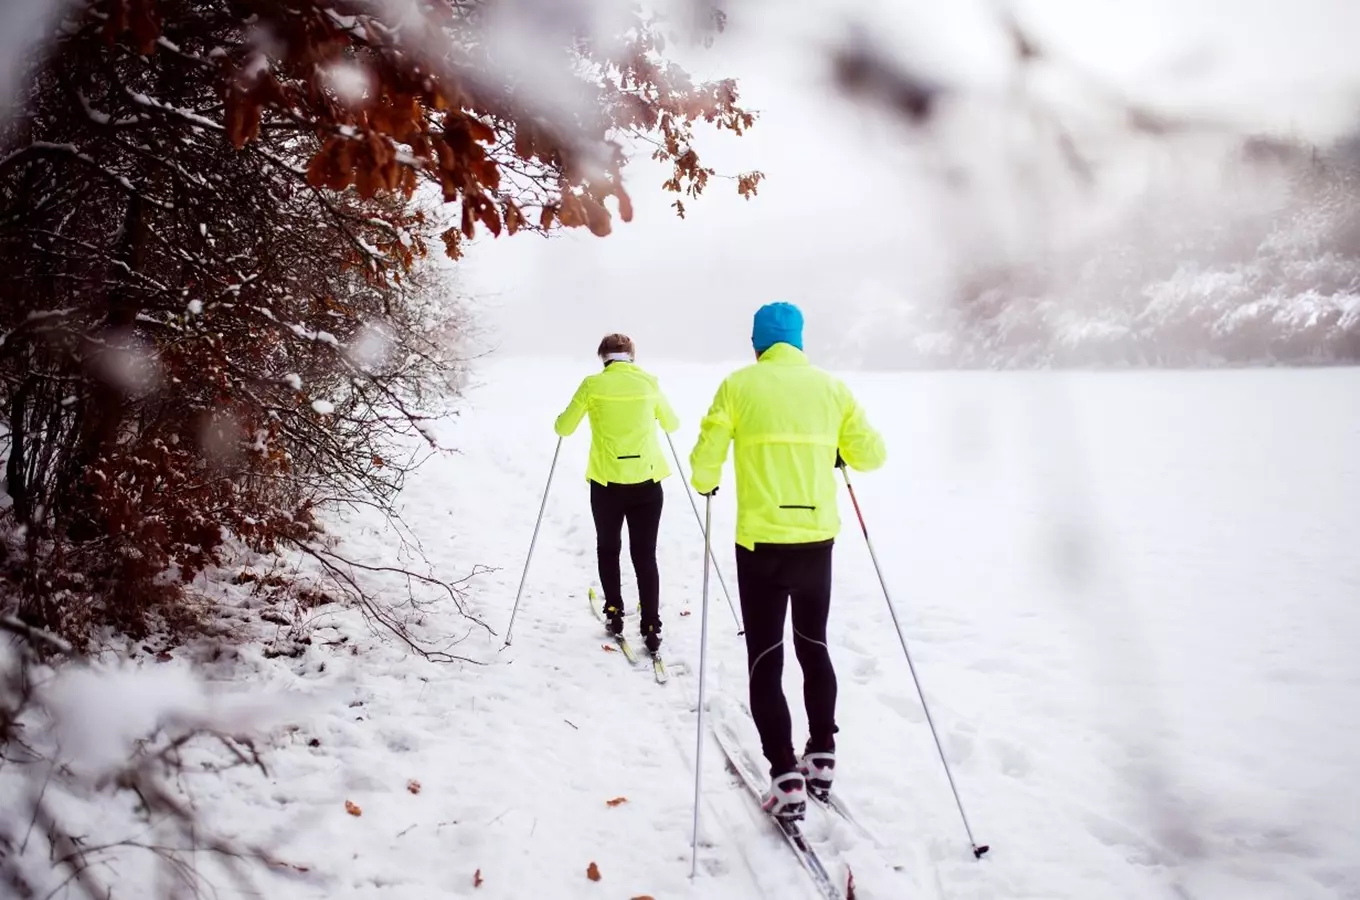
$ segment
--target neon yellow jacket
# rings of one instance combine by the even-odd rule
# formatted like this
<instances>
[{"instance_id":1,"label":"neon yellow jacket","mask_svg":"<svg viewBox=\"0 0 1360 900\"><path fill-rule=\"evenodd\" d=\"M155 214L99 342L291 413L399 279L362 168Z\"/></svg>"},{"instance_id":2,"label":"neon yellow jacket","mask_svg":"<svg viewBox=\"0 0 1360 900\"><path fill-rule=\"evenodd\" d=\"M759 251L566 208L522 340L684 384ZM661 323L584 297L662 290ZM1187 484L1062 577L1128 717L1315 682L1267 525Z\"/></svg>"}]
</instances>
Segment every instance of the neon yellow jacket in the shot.
<instances>
[{"instance_id":1,"label":"neon yellow jacket","mask_svg":"<svg viewBox=\"0 0 1360 900\"><path fill-rule=\"evenodd\" d=\"M618 360L584 379L567 407L555 422L555 433L564 438L574 433L583 417L588 414L592 438L586 478L602 484L615 483L631 484L652 480L660 481L671 473L656 434L656 421L668 433L679 428L679 420L660 389L656 378L632 363Z\"/></svg>"},{"instance_id":2,"label":"neon yellow jacket","mask_svg":"<svg viewBox=\"0 0 1360 900\"><path fill-rule=\"evenodd\" d=\"M737 498L737 544L752 550L757 543L812 543L834 538L840 531L836 462L837 450L847 465L863 472L879 468L887 459L883 439L870 425L861 407L841 380L810 364L804 353L788 343L776 343L754 363L729 375L720 386L709 411L702 421L699 438L690 458L693 486L703 494L719 485L729 443L733 443Z\"/></svg>"}]
</instances>

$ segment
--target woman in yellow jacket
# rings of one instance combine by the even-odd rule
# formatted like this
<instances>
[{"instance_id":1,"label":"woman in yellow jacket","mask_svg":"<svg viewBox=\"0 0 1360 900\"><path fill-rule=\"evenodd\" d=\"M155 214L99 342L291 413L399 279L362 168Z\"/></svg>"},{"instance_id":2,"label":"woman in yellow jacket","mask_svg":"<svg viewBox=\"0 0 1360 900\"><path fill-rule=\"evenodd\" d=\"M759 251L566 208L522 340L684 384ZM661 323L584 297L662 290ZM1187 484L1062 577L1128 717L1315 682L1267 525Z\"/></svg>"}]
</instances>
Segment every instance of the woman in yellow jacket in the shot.
<instances>
[{"instance_id":1,"label":"woman in yellow jacket","mask_svg":"<svg viewBox=\"0 0 1360 900\"><path fill-rule=\"evenodd\" d=\"M583 417L589 416L592 440L586 477L590 484L592 512L597 536L598 567L609 631L617 635L623 631L620 562L622 526L628 524L630 553L636 574L641 610L640 630L648 650L654 654L661 644L661 621L659 615L660 578L656 557L656 544L663 504L662 479L671 474L656 433L657 421L668 434L679 428L678 418L660 390L656 377L636 366L633 341L621 333L605 336L597 350L604 370L586 377L555 424L555 432L564 439L575 431Z\"/></svg>"}]
</instances>

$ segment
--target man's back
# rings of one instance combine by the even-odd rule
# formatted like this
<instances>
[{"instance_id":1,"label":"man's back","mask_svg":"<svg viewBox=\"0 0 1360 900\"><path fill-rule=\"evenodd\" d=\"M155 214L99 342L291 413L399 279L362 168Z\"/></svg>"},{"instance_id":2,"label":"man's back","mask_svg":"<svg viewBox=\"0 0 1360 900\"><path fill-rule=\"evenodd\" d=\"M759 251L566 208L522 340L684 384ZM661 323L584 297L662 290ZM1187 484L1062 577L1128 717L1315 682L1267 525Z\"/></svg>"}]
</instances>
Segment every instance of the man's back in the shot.
<instances>
[{"instance_id":1,"label":"man's back","mask_svg":"<svg viewBox=\"0 0 1360 900\"><path fill-rule=\"evenodd\" d=\"M824 542L837 536L840 525L834 467L838 451L850 466L867 471L883 464L886 455L881 438L869 425L853 396L841 380L811 365L802 351L788 344L775 344L755 364L742 368L725 379L701 428L701 437L691 457L694 487L704 493L718 483L729 439L734 445L738 509L737 544L750 548L759 543L794 544Z\"/></svg>"}]
</instances>

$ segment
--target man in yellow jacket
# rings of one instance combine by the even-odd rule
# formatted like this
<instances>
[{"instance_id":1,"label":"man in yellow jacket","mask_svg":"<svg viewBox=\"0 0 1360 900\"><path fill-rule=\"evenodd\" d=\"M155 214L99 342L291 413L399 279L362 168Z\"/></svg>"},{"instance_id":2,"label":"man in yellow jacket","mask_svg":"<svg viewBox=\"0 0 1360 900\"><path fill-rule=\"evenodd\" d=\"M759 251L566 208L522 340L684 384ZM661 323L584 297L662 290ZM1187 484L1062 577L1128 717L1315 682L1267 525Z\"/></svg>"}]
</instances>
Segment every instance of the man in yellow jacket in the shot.
<instances>
[{"instance_id":1,"label":"man in yellow jacket","mask_svg":"<svg viewBox=\"0 0 1360 900\"><path fill-rule=\"evenodd\" d=\"M585 378L566 408L554 423L559 437L569 437L588 414L592 438L586 477L590 484L592 513L596 529L598 568L609 632L618 636L623 631L620 560L623 524L628 523L630 553L637 579L641 612L640 630L649 653L657 653L661 642L659 606L660 577L655 552L664 497L661 482L671 472L656 435L657 422L669 433L679 427L679 420L660 389L656 378L635 365L635 348L630 338L619 333L604 337L597 352L605 368Z\"/></svg>"},{"instance_id":2,"label":"man in yellow jacket","mask_svg":"<svg viewBox=\"0 0 1360 900\"><path fill-rule=\"evenodd\" d=\"M736 561L748 659L750 706L770 768L772 784L764 809L776 816L797 819L804 815L808 789L824 797L834 776L836 678L826 643L831 590L832 548L840 527L836 467L847 464L860 472L879 468L887 458L884 443L843 381L812 365L802 350L803 317L795 305L772 302L755 313L752 340L758 362L730 374L719 387L690 459L693 487L704 496L717 491L730 442L734 447L737 500ZM804 675L804 696L810 734L801 759L794 752L789 710L782 688L784 622L791 607L794 649Z\"/></svg>"}]
</instances>

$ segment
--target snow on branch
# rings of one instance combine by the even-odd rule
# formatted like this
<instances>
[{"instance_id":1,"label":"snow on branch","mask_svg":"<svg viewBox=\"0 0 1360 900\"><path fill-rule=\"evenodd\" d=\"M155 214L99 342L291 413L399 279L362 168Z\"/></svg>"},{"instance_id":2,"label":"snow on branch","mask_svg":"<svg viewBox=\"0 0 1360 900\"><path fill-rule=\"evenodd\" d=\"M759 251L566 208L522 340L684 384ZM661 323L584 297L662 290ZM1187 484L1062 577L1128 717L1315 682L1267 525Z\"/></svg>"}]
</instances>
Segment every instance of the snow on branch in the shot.
<instances>
[{"instance_id":1,"label":"snow on branch","mask_svg":"<svg viewBox=\"0 0 1360 900\"><path fill-rule=\"evenodd\" d=\"M233 767L252 767L267 775L264 759L249 735L277 726L310 707L294 693L222 696L180 668L138 669L127 663L112 666L75 656L69 644L55 635L9 616L0 617L0 630L14 637L0 644L0 750L7 764L0 766L0 794L7 798L0 815L0 882L19 896L52 896L70 887L89 900L107 900L114 886L103 873L126 868L132 855L145 855L161 866L170 882L198 895L208 887L210 874L222 870L245 892L256 893L255 875L264 873L302 879L309 868L285 861L268 847L239 842L221 833L186 792L195 772L216 774ZM123 794L136 805L112 801Z\"/></svg>"}]
</instances>

